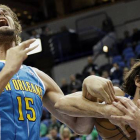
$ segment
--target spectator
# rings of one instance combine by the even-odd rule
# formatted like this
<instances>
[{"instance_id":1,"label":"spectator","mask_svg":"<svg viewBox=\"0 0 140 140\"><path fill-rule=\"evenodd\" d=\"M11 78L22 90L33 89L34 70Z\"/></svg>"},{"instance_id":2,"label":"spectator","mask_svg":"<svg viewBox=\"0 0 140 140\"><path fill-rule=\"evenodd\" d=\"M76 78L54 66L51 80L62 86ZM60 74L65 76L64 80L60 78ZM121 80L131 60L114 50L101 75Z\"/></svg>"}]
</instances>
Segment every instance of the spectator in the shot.
<instances>
[{"instance_id":1,"label":"spectator","mask_svg":"<svg viewBox=\"0 0 140 140\"><path fill-rule=\"evenodd\" d=\"M56 129L51 129L48 136L46 137L48 137L52 140L61 140L59 136L58 137L58 133Z\"/></svg>"},{"instance_id":2,"label":"spectator","mask_svg":"<svg viewBox=\"0 0 140 140\"><path fill-rule=\"evenodd\" d=\"M70 81L71 81L69 86L70 92L73 92L71 93L81 90L81 87L82 85L80 81L76 79L77 78L73 75L70 76Z\"/></svg>"},{"instance_id":3,"label":"spectator","mask_svg":"<svg viewBox=\"0 0 140 140\"><path fill-rule=\"evenodd\" d=\"M129 73L129 68L128 67L124 67L123 71L123 75L124 77L127 73L128 71Z\"/></svg>"},{"instance_id":4,"label":"spectator","mask_svg":"<svg viewBox=\"0 0 140 140\"><path fill-rule=\"evenodd\" d=\"M110 71L111 75L116 69L116 67L117 63L114 63L113 66Z\"/></svg>"},{"instance_id":5,"label":"spectator","mask_svg":"<svg viewBox=\"0 0 140 140\"><path fill-rule=\"evenodd\" d=\"M61 133L61 140L72 140L71 137L72 134L71 133L69 129L70 128L65 127L65 129L64 127Z\"/></svg>"},{"instance_id":6,"label":"spectator","mask_svg":"<svg viewBox=\"0 0 140 140\"><path fill-rule=\"evenodd\" d=\"M84 68L82 72L85 78L86 76L87 78L88 74L89 76L92 71L96 72L94 73L98 72L98 66L94 64L93 63L93 58L92 57L88 57L87 61L88 59L88 63Z\"/></svg>"},{"instance_id":7,"label":"spectator","mask_svg":"<svg viewBox=\"0 0 140 140\"><path fill-rule=\"evenodd\" d=\"M69 87L65 78L64 77L61 81L61 89L66 96L68 93L68 87Z\"/></svg>"},{"instance_id":8,"label":"spectator","mask_svg":"<svg viewBox=\"0 0 140 140\"><path fill-rule=\"evenodd\" d=\"M109 79L110 79L108 71L103 71L101 76L104 78Z\"/></svg>"},{"instance_id":9,"label":"spectator","mask_svg":"<svg viewBox=\"0 0 140 140\"><path fill-rule=\"evenodd\" d=\"M113 65L111 77L112 81L113 79L117 79L121 81L122 79L122 71L117 63L116 63Z\"/></svg>"}]
</instances>

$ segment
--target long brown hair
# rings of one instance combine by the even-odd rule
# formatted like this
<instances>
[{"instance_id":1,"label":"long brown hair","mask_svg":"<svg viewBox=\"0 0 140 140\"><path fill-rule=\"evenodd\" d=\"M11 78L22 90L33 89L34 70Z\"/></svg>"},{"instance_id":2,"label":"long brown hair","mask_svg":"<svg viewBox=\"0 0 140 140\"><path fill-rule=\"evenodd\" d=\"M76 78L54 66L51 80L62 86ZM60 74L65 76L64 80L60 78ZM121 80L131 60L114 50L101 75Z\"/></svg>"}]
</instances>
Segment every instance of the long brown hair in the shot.
<instances>
[{"instance_id":1,"label":"long brown hair","mask_svg":"<svg viewBox=\"0 0 140 140\"><path fill-rule=\"evenodd\" d=\"M133 67L131 69L126 75L124 79L123 90L127 93L132 96L134 96L136 90L135 79L136 77L140 78L140 62L136 62L138 63L135 63Z\"/></svg>"}]
</instances>

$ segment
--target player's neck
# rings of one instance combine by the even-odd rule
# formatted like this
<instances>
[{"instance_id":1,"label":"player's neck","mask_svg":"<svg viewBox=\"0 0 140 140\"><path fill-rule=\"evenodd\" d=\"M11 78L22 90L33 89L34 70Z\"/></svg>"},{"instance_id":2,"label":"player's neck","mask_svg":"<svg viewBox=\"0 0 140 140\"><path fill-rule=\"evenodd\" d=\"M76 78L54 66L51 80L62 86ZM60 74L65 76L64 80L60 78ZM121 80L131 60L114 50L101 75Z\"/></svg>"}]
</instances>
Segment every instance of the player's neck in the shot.
<instances>
[{"instance_id":1,"label":"player's neck","mask_svg":"<svg viewBox=\"0 0 140 140\"><path fill-rule=\"evenodd\" d=\"M6 53L9 48L10 50L10 48L15 46L15 43L14 42L10 44L0 44L0 60L5 60L6 58Z\"/></svg>"}]
</instances>

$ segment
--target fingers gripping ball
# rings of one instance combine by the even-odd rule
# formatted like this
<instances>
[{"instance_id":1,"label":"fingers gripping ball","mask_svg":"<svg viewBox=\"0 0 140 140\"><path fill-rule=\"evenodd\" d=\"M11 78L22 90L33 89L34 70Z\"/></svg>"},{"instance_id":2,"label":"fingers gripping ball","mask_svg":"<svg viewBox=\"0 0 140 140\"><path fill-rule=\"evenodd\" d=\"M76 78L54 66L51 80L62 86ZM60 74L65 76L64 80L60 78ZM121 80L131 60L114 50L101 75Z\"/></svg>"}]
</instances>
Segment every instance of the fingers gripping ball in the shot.
<instances>
[{"instance_id":1,"label":"fingers gripping ball","mask_svg":"<svg viewBox=\"0 0 140 140\"><path fill-rule=\"evenodd\" d=\"M97 130L101 137L105 140L134 140L136 139L136 135L135 131L128 126L126 126L127 131L129 132L130 136L129 138L125 135L124 134L120 128L110 123L109 120L100 118L99 119L95 119L95 125Z\"/></svg>"}]
</instances>

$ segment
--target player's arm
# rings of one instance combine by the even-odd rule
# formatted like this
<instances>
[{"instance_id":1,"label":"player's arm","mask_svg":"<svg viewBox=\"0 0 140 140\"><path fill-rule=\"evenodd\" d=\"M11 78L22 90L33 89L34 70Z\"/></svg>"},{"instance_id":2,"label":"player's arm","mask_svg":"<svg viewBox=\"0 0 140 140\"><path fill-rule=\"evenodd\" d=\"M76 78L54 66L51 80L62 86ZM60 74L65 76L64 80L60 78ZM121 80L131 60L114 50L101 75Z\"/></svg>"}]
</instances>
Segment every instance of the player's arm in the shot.
<instances>
[{"instance_id":1,"label":"player's arm","mask_svg":"<svg viewBox=\"0 0 140 140\"><path fill-rule=\"evenodd\" d=\"M68 95L60 99L55 105L56 109L61 112L69 115L83 117L93 117L100 118L98 117L106 118L110 117L113 114L118 114L123 115L123 113L116 108L111 104L101 104L97 102L97 98L99 98L105 101L105 97L107 102L108 100L107 98L111 96L124 96L124 92L120 89L116 87L114 88L112 84L109 80L99 77L95 76L91 76L84 80L83 87L83 91L81 92ZM114 97L113 97L111 98L116 98ZM107 89L110 88L109 90Z\"/></svg>"},{"instance_id":2,"label":"player's arm","mask_svg":"<svg viewBox=\"0 0 140 140\"><path fill-rule=\"evenodd\" d=\"M79 134L87 134L91 133L94 127L94 119L92 118L82 118L72 117L63 113L59 112L54 106L57 101L64 97L64 95L61 90L58 86L49 76L42 72L37 69L34 69L42 80L43 80L44 83L46 88L46 92L43 98L43 103L45 107L49 110L49 112L53 114L57 119L66 124L74 131ZM70 110L69 107L68 110Z\"/></svg>"},{"instance_id":3,"label":"player's arm","mask_svg":"<svg viewBox=\"0 0 140 140\"><path fill-rule=\"evenodd\" d=\"M75 93L65 96L61 98L56 102L55 107L58 111L64 114L67 114L71 116L86 117L103 118L107 118L107 119L113 114L121 115L122 117L123 113L122 112L111 104L102 104L95 101L95 102L92 101L82 96L82 92L79 92Z\"/></svg>"},{"instance_id":4,"label":"player's arm","mask_svg":"<svg viewBox=\"0 0 140 140\"><path fill-rule=\"evenodd\" d=\"M104 109L103 107L107 105L101 104L97 103L99 102L94 102L90 100L89 100L82 96L82 92L75 92L77 93L70 94L61 98L56 102L55 107L58 111L64 114L67 114L74 117L76 116L79 117L90 117L99 118L103 118L107 117L104 115L106 114Z\"/></svg>"},{"instance_id":5,"label":"player's arm","mask_svg":"<svg viewBox=\"0 0 140 140\"><path fill-rule=\"evenodd\" d=\"M11 48L7 51L6 57L6 61L5 65L0 73L0 94L1 94L7 84L13 76L19 69L23 62L27 57L27 53L32 50L36 48L38 46L36 46L31 49L24 50L29 47L29 45L35 41L35 39L30 39L32 40L28 40L24 42L19 46Z\"/></svg>"}]
</instances>

